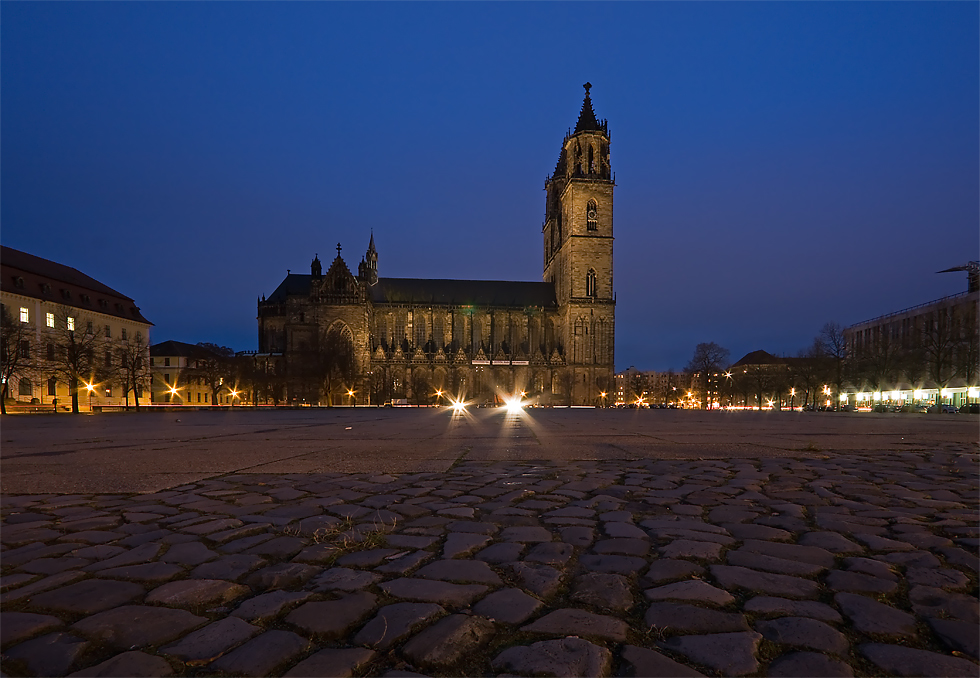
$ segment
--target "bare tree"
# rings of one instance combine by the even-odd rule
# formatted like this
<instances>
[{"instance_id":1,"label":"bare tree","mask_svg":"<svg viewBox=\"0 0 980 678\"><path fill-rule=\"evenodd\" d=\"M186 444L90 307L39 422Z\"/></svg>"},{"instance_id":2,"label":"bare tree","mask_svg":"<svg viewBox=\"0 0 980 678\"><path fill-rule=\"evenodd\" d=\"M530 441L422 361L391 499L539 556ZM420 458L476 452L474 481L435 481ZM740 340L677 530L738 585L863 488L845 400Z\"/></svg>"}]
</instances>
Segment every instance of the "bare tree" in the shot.
<instances>
[{"instance_id":1,"label":"bare tree","mask_svg":"<svg viewBox=\"0 0 980 678\"><path fill-rule=\"evenodd\" d=\"M192 366L187 370L192 378L198 378L210 390L212 405L217 406L219 402L219 393L225 384L225 380L230 377L232 371L230 363L234 353L232 349L210 343L201 342L197 344L192 354L188 359L189 363L194 362Z\"/></svg>"},{"instance_id":2,"label":"bare tree","mask_svg":"<svg viewBox=\"0 0 980 678\"><path fill-rule=\"evenodd\" d=\"M900 365L900 344L892 340L887 333L887 328L881 331L876 328L870 344L864 348L856 358L857 374L867 382L872 391L880 391L883 385L893 382Z\"/></svg>"},{"instance_id":3,"label":"bare tree","mask_svg":"<svg viewBox=\"0 0 980 678\"><path fill-rule=\"evenodd\" d=\"M67 384L71 398L73 415L79 413L78 391L81 382L91 386L108 376L105 363L97 359L98 351L104 349L102 326L94 323L86 317L78 316L78 311L70 307L60 306L55 313L54 327L48 329L48 334L54 345L54 351L47 361L50 371Z\"/></svg>"},{"instance_id":4,"label":"bare tree","mask_svg":"<svg viewBox=\"0 0 980 678\"><path fill-rule=\"evenodd\" d=\"M952 308L941 308L928 314L922 338L922 348L926 361L928 375L936 385L938 391L936 413L942 413L942 392L951 380L957 376L959 371L955 357L958 341L958 335L952 314Z\"/></svg>"},{"instance_id":5,"label":"bare tree","mask_svg":"<svg viewBox=\"0 0 980 678\"><path fill-rule=\"evenodd\" d=\"M7 414L6 405L10 382L13 377L26 375L31 370L30 351L30 324L15 320L4 305L0 322L0 379L2 383L0 387L0 414Z\"/></svg>"},{"instance_id":6,"label":"bare tree","mask_svg":"<svg viewBox=\"0 0 980 678\"><path fill-rule=\"evenodd\" d=\"M704 409L708 407L707 398L708 385L711 374L720 370L727 366L730 351L713 342L708 343L700 343L696 346L694 354L685 370L699 375L699 385L701 396L701 408Z\"/></svg>"},{"instance_id":7,"label":"bare tree","mask_svg":"<svg viewBox=\"0 0 980 678\"><path fill-rule=\"evenodd\" d=\"M794 373L800 386L803 390L803 408L809 405L811 396L815 396L819 385L822 372L822 364L826 358L819 338L814 340L813 345L808 349L802 350L798 355L797 359L793 361Z\"/></svg>"},{"instance_id":8,"label":"bare tree","mask_svg":"<svg viewBox=\"0 0 980 678\"><path fill-rule=\"evenodd\" d=\"M334 395L341 396L349 388L353 388L355 372L355 360L353 342L349 332L346 328L340 329L334 328L320 334L314 358L315 373L318 378L320 388L326 394L328 405L332 406Z\"/></svg>"},{"instance_id":9,"label":"bare tree","mask_svg":"<svg viewBox=\"0 0 980 678\"><path fill-rule=\"evenodd\" d=\"M839 409L840 397L846 378L846 362L849 354L847 342L843 327L835 322L829 322L822 328L818 337L822 351L826 355L831 366L831 377L835 388L833 404L835 409Z\"/></svg>"},{"instance_id":10,"label":"bare tree","mask_svg":"<svg viewBox=\"0 0 980 678\"><path fill-rule=\"evenodd\" d=\"M976 310L976 305L961 320L961 327L956 356L957 371L961 377L965 378L968 384L976 385L978 381L978 373L980 373L980 327Z\"/></svg>"},{"instance_id":11,"label":"bare tree","mask_svg":"<svg viewBox=\"0 0 980 678\"><path fill-rule=\"evenodd\" d=\"M125 407L128 412L130 406L129 397L131 391L134 396L134 403L136 411L140 410L139 399L144 391L149 389L152 377L152 373L149 365L148 356L149 343L140 331L119 350L120 363L117 372L123 383L123 389L125 400Z\"/></svg>"},{"instance_id":12,"label":"bare tree","mask_svg":"<svg viewBox=\"0 0 980 678\"><path fill-rule=\"evenodd\" d=\"M426 368L421 367L412 368L411 379L412 402L416 405L428 404L432 399L432 390Z\"/></svg>"}]
</instances>

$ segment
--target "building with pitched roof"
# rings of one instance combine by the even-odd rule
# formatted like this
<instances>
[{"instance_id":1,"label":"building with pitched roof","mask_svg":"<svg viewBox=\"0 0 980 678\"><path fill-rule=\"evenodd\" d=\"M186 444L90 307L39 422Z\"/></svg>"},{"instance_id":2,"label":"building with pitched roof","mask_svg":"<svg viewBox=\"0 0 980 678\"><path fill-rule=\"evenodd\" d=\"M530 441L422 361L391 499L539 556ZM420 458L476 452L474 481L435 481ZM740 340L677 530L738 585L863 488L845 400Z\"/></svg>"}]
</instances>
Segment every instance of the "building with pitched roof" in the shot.
<instances>
[{"instance_id":1,"label":"building with pitched roof","mask_svg":"<svg viewBox=\"0 0 980 678\"><path fill-rule=\"evenodd\" d=\"M449 397L488 404L521 393L540 404L602 405L601 393L613 390L615 299L613 288L613 194L615 183L610 164L610 138L606 121L595 117L588 85L576 127L565 135L555 170L545 181L546 203L543 228L543 282L379 278L379 254L372 236L355 275L341 256L341 246L325 274L318 256L312 261L309 275L289 273L275 291L258 301L258 362L274 373L268 381L275 402L344 404L401 401L419 404L446 402Z\"/></svg>"},{"instance_id":2,"label":"building with pitched roof","mask_svg":"<svg viewBox=\"0 0 980 678\"><path fill-rule=\"evenodd\" d=\"M152 323L144 317L133 299L70 267L2 245L0 253L0 292L5 317L14 325L4 330L3 363L11 369L3 386L6 397L18 403L42 405L68 404L80 393L81 408L124 405L138 397L140 403L149 402L149 393L144 391L142 374L149 362L149 331Z\"/></svg>"}]
</instances>

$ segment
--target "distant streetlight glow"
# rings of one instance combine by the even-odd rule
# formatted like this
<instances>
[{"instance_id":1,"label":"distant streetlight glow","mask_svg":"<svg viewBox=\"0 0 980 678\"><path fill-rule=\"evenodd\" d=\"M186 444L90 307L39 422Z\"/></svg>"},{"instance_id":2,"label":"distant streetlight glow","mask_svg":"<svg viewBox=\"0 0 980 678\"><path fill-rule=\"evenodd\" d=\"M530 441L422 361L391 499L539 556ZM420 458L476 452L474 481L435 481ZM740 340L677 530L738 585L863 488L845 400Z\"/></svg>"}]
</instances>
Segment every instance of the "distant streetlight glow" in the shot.
<instances>
[{"instance_id":1,"label":"distant streetlight glow","mask_svg":"<svg viewBox=\"0 0 980 678\"><path fill-rule=\"evenodd\" d=\"M523 411L524 405L521 399L521 396L516 396L505 400L506 406L506 410L508 414L518 414Z\"/></svg>"}]
</instances>

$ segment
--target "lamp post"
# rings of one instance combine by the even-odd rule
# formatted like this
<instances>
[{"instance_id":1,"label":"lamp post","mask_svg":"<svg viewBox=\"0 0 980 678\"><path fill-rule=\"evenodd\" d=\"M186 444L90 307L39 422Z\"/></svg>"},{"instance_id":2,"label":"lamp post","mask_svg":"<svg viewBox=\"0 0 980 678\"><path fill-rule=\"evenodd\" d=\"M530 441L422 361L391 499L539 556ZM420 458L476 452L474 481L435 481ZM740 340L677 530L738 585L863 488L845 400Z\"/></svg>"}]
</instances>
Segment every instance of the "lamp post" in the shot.
<instances>
[{"instance_id":1,"label":"lamp post","mask_svg":"<svg viewBox=\"0 0 980 678\"><path fill-rule=\"evenodd\" d=\"M88 392L89 396L90 404L90 414L92 411L92 398L95 387L95 385L90 383L86 383L86 388Z\"/></svg>"},{"instance_id":2,"label":"lamp post","mask_svg":"<svg viewBox=\"0 0 980 678\"><path fill-rule=\"evenodd\" d=\"M605 393L604 391L600 393L601 401L601 408L605 408L606 391Z\"/></svg>"},{"instance_id":3,"label":"lamp post","mask_svg":"<svg viewBox=\"0 0 980 678\"><path fill-rule=\"evenodd\" d=\"M791 401L791 411L796 409L795 408L795 387L794 387L790 389Z\"/></svg>"},{"instance_id":4,"label":"lamp post","mask_svg":"<svg viewBox=\"0 0 980 678\"><path fill-rule=\"evenodd\" d=\"M356 392L352 389L348 389L347 394L349 397L349 406L353 406L353 400L355 393Z\"/></svg>"},{"instance_id":5,"label":"lamp post","mask_svg":"<svg viewBox=\"0 0 980 678\"><path fill-rule=\"evenodd\" d=\"M435 394L437 398L437 406L441 406L441 400L443 393L442 389L437 389L436 393Z\"/></svg>"}]
</instances>

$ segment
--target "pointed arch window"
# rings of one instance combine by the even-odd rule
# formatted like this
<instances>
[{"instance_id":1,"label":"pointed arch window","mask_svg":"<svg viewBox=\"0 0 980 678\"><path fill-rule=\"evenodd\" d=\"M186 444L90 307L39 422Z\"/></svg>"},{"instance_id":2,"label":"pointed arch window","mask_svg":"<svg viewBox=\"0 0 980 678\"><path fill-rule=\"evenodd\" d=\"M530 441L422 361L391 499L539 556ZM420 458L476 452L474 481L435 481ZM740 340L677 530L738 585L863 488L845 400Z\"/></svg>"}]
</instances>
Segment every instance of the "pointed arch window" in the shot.
<instances>
[{"instance_id":1,"label":"pointed arch window","mask_svg":"<svg viewBox=\"0 0 980 678\"><path fill-rule=\"evenodd\" d=\"M595 298L597 295L596 284L596 273L594 269L590 269L587 274L586 287L586 296L588 297Z\"/></svg>"},{"instance_id":2,"label":"pointed arch window","mask_svg":"<svg viewBox=\"0 0 980 678\"><path fill-rule=\"evenodd\" d=\"M591 231L595 231L598 229L597 208L597 204L595 200L589 200L587 207L587 230Z\"/></svg>"}]
</instances>

